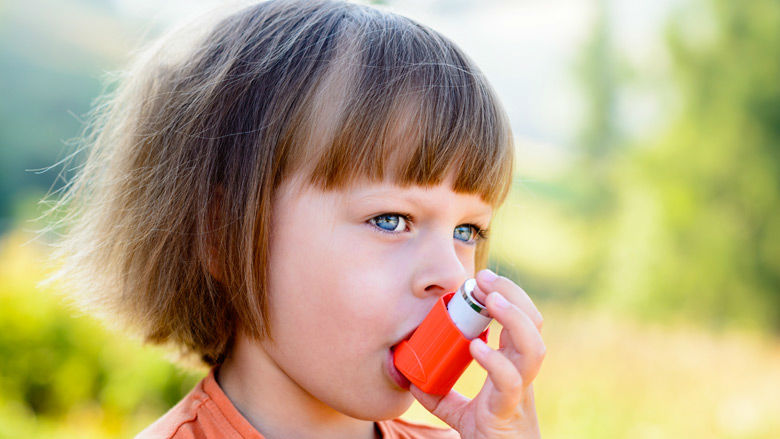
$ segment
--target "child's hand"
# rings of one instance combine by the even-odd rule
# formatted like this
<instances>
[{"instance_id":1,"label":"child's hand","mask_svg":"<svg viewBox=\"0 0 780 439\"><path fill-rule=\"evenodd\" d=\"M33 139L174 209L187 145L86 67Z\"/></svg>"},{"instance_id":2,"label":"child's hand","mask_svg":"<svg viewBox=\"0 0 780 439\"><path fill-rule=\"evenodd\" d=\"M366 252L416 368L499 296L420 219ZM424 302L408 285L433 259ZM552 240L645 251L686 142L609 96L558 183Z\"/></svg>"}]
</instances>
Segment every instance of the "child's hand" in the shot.
<instances>
[{"instance_id":1,"label":"child's hand","mask_svg":"<svg viewBox=\"0 0 780 439\"><path fill-rule=\"evenodd\" d=\"M491 280L495 275L488 270L481 270L477 276L478 287L489 294L486 305L491 316L503 326L500 337L500 348L496 352L479 339L471 341L470 351L475 360L487 370L488 376L483 388L472 401L453 390L443 397L425 393L413 384L410 389L412 394L425 408L459 432L463 439L540 438L540 433L535 409L532 382L538 373L545 354L545 347L541 337L542 317L529 297L522 289L508 278L500 277ZM505 308L500 305L502 295L507 300Z\"/></svg>"}]
</instances>

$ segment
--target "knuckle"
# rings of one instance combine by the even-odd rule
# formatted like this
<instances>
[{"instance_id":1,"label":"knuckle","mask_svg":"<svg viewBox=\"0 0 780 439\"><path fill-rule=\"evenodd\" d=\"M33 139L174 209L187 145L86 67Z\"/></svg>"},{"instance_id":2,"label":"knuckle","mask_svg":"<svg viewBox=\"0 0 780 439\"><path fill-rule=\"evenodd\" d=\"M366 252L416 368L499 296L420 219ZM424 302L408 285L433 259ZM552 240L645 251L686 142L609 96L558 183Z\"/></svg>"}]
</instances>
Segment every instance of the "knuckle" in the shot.
<instances>
[{"instance_id":1,"label":"knuckle","mask_svg":"<svg viewBox=\"0 0 780 439\"><path fill-rule=\"evenodd\" d=\"M523 378L519 373L515 373L512 378L510 383L508 385L508 391L511 393L518 393L522 392L523 388Z\"/></svg>"}]
</instances>

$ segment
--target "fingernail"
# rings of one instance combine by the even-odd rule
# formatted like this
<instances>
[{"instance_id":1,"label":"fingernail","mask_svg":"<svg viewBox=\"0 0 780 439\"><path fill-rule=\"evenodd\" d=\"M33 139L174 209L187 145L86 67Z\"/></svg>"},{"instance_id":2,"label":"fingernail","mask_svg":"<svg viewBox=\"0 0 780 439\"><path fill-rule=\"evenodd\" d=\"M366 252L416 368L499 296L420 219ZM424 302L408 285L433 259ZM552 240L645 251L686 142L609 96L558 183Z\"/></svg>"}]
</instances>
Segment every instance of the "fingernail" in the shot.
<instances>
[{"instance_id":1,"label":"fingernail","mask_svg":"<svg viewBox=\"0 0 780 439\"><path fill-rule=\"evenodd\" d=\"M478 275L482 281L487 283L491 283L496 280L498 276L492 271L489 269L485 269L481 271L480 271Z\"/></svg>"},{"instance_id":2,"label":"fingernail","mask_svg":"<svg viewBox=\"0 0 780 439\"><path fill-rule=\"evenodd\" d=\"M494 291L491 295L495 296L493 300L498 307L506 309L510 307L510 303L499 293Z\"/></svg>"}]
</instances>

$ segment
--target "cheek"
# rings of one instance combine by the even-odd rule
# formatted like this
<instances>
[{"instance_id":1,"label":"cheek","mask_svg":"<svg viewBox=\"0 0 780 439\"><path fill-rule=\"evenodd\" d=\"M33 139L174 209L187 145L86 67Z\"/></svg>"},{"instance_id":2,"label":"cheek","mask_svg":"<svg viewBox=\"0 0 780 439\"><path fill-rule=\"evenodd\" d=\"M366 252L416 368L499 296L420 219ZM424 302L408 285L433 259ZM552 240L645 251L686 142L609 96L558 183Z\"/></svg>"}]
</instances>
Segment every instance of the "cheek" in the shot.
<instances>
[{"instance_id":1,"label":"cheek","mask_svg":"<svg viewBox=\"0 0 780 439\"><path fill-rule=\"evenodd\" d=\"M392 334L401 318L393 318L400 315L405 294L409 291L408 277L412 267L412 261L401 246L393 246L379 240L367 239L365 231L356 235L351 239L346 239L338 244L336 260L332 262L332 268L339 274L332 284L338 291L334 298L340 307L348 312L356 325L362 326L364 330L369 328L386 336L388 332Z\"/></svg>"},{"instance_id":2,"label":"cheek","mask_svg":"<svg viewBox=\"0 0 780 439\"><path fill-rule=\"evenodd\" d=\"M329 264L332 271L328 275L332 276L328 285L329 303L321 305L333 309L343 319L340 324L343 329L350 332L348 336L355 345L355 349L361 349L361 344L385 343L391 338L401 318L397 318L403 292L407 290L400 284L404 271L394 260L388 260L387 255L380 254L368 244L355 242L353 246L344 241L344 246L339 248L338 255ZM365 345L366 350L373 347Z\"/></svg>"},{"instance_id":3,"label":"cheek","mask_svg":"<svg viewBox=\"0 0 780 439\"><path fill-rule=\"evenodd\" d=\"M461 250L459 250L458 256L467 272L471 274L472 276L476 274L475 270L476 266L476 247L472 248L465 247Z\"/></svg>"},{"instance_id":4,"label":"cheek","mask_svg":"<svg viewBox=\"0 0 780 439\"><path fill-rule=\"evenodd\" d=\"M307 228L299 228L296 233L279 232L270 246L271 253L269 287L269 297L272 325L277 329L290 331L285 335L298 339L302 343L308 340L324 343L328 339L349 337L360 343L376 343L392 334L392 317L398 292L404 290L398 283L400 269L391 262L383 262L383 257L371 243L363 241L360 233L342 233L338 230L329 230L325 233L313 233ZM349 335L359 333L361 337Z\"/></svg>"}]
</instances>

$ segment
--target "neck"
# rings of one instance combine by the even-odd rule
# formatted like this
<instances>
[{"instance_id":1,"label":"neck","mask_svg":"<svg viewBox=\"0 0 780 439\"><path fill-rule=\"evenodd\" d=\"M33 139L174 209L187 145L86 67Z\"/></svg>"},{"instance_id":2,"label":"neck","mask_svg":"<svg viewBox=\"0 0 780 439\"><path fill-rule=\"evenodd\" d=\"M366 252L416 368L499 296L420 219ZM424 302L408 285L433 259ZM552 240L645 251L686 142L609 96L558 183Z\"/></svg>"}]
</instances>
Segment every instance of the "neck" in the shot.
<instances>
[{"instance_id":1,"label":"neck","mask_svg":"<svg viewBox=\"0 0 780 439\"><path fill-rule=\"evenodd\" d=\"M231 354L219 368L217 380L223 391L240 413L267 439L287 438L292 439L320 438L324 439L337 438L376 439L382 437L373 422L350 417L339 412L317 399L301 387L282 370L257 342L251 341L244 334L237 334Z\"/></svg>"}]
</instances>

